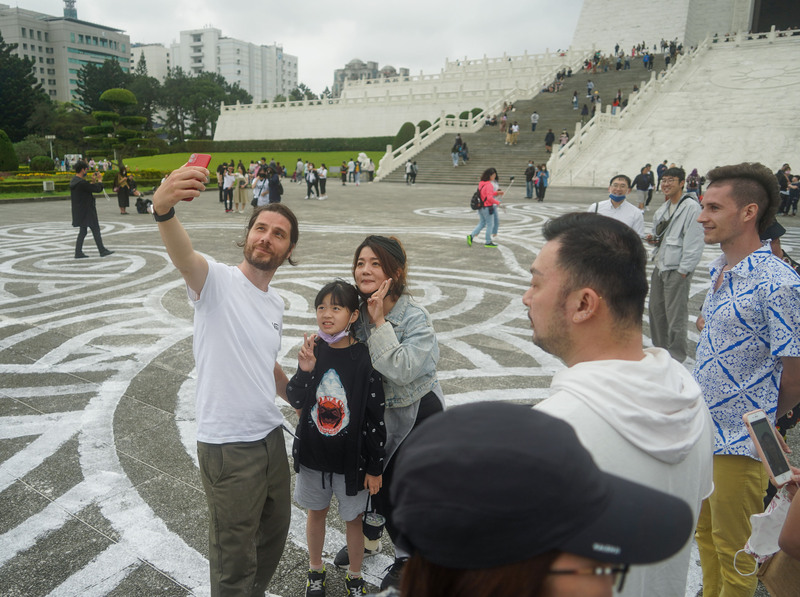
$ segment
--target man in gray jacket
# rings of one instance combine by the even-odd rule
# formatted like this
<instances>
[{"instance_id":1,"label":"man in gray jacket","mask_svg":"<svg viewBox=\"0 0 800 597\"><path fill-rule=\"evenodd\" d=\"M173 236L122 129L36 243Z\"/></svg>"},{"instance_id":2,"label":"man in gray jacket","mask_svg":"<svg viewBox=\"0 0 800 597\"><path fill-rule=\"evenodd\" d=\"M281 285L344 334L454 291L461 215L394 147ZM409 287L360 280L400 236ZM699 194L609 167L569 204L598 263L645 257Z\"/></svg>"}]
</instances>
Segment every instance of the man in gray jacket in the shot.
<instances>
[{"instance_id":1,"label":"man in gray jacket","mask_svg":"<svg viewBox=\"0 0 800 597\"><path fill-rule=\"evenodd\" d=\"M655 246L653 257L655 264L650 286L649 313L650 333L654 346L666 348L674 359L682 363L687 355L688 301L692 274L699 262L704 248L703 228L697 221L701 208L694 195L684 193L685 171L681 168L668 168L662 177L661 188L665 195L665 202L655 213L653 219L653 233L645 239Z\"/></svg>"}]
</instances>

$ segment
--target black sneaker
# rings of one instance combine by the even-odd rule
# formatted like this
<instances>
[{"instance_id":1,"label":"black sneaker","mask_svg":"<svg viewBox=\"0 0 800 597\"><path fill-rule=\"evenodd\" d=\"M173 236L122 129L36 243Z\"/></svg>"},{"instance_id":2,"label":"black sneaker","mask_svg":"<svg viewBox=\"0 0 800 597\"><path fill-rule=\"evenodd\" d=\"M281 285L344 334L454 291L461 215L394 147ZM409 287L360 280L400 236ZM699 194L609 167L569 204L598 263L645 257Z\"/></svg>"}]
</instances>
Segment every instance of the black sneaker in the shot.
<instances>
[{"instance_id":1,"label":"black sneaker","mask_svg":"<svg viewBox=\"0 0 800 597\"><path fill-rule=\"evenodd\" d=\"M324 567L322 571L317 571L309 569L308 573L306 590L305 595L307 597L325 597L325 580L326 572Z\"/></svg>"},{"instance_id":2,"label":"black sneaker","mask_svg":"<svg viewBox=\"0 0 800 597\"><path fill-rule=\"evenodd\" d=\"M346 594L348 597L352 595L365 595L367 594L365 582L361 576L353 578L352 579L349 574L345 577Z\"/></svg>"},{"instance_id":3,"label":"black sneaker","mask_svg":"<svg viewBox=\"0 0 800 597\"><path fill-rule=\"evenodd\" d=\"M399 590L402 571L408 559L409 558L396 558L393 564L386 568L387 572L382 581L380 587L381 591L385 590L391 587L398 588Z\"/></svg>"},{"instance_id":4,"label":"black sneaker","mask_svg":"<svg viewBox=\"0 0 800 597\"><path fill-rule=\"evenodd\" d=\"M103 257L111 255L115 252L107 249L102 249L104 250L100 251L100 256Z\"/></svg>"},{"instance_id":5,"label":"black sneaker","mask_svg":"<svg viewBox=\"0 0 800 597\"><path fill-rule=\"evenodd\" d=\"M339 568L346 570L349 570L349 556L347 547L346 545L338 551L334 559L334 565ZM375 550L364 548L364 557L374 556L381 552L382 546L379 542Z\"/></svg>"}]
</instances>

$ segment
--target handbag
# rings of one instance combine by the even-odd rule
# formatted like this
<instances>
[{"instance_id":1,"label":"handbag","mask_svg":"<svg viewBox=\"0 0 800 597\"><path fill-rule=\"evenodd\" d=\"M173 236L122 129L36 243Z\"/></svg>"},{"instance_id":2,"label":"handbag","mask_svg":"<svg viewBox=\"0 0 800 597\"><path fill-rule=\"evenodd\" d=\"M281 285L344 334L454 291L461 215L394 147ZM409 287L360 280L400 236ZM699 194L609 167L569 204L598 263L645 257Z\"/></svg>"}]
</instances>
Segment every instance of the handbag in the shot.
<instances>
[{"instance_id":1,"label":"handbag","mask_svg":"<svg viewBox=\"0 0 800 597\"><path fill-rule=\"evenodd\" d=\"M364 535L367 540L375 541L381 538L386 521L385 517L376 512L372 500L371 494L368 499L364 514L362 521L362 530Z\"/></svg>"},{"instance_id":2,"label":"handbag","mask_svg":"<svg viewBox=\"0 0 800 597\"><path fill-rule=\"evenodd\" d=\"M758 571L757 576L772 597L797 597L800 592L800 561L788 556L784 551L779 551L760 566Z\"/></svg>"},{"instance_id":3,"label":"handbag","mask_svg":"<svg viewBox=\"0 0 800 597\"><path fill-rule=\"evenodd\" d=\"M660 221L654 230L653 244L660 245L662 237L663 237L667 230L671 221L678 211L682 203L691 197L688 195L684 195L679 202L672 214L665 220Z\"/></svg>"}]
</instances>

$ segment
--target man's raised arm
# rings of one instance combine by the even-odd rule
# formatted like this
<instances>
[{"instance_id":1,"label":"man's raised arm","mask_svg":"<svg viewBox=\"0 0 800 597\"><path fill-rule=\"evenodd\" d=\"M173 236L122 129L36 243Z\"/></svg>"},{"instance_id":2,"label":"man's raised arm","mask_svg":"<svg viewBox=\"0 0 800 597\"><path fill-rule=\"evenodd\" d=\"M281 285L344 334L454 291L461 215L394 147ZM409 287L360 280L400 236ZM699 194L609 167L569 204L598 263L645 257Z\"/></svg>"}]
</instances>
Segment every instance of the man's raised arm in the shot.
<instances>
[{"instance_id":1,"label":"man's raised arm","mask_svg":"<svg viewBox=\"0 0 800 597\"><path fill-rule=\"evenodd\" d=\"M189 287L199 295L205 282L208 271L208 264L204 257L194 250L187 232L174 215L174 206L184 199L192 199L199 196L205 189L205 183L208 179L209 173L207 169L198 167L184 167L172 172L157 189L153 197L153 210L164 245L172 262L179 271Z\"/></svg>"}]
</instances>

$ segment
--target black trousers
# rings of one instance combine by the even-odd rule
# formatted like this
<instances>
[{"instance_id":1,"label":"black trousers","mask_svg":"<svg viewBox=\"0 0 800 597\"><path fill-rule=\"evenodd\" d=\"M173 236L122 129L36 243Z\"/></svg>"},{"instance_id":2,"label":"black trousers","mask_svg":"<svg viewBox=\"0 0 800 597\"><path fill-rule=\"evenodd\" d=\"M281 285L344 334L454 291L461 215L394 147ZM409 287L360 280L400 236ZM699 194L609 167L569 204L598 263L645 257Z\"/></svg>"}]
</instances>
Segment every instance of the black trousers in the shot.
<instances>
[{"instance_id":1,"label":"black trousers","mask_svg":"<svg viewBox=\"0 0 800 597\"><path fill-rule=\"evenodd\" d=\"M390 489L394 472L394 466L400 453L403 450L404 442L397 449L383 472L381 489L373 498L373 502L378 512L386 518L386 523L385 527L393 541L396 536L397 531L393 524L392 518L393 506L390 499ZM416 420L410 433L409 437L414 433L414 429L423 421L429 417L443 411L441 403L438 398L433 392L430 392L420 399L420 404Z\"/></svg>"},{"instance_id":2,"label":"black trousers","mask_svg":"<svg viewBox=\"0 0 800 597\"><path fill-rule=\"evenodd\" d=\"M103 252L105 249L101 236L99 225L100 224L96 221L88 226L83 226L79 227L79 233L76 240L76 246L75 250L76 256L82 252L83 243L89 229L90 229L99 252Z\"/></svg>"}]
</instances>

